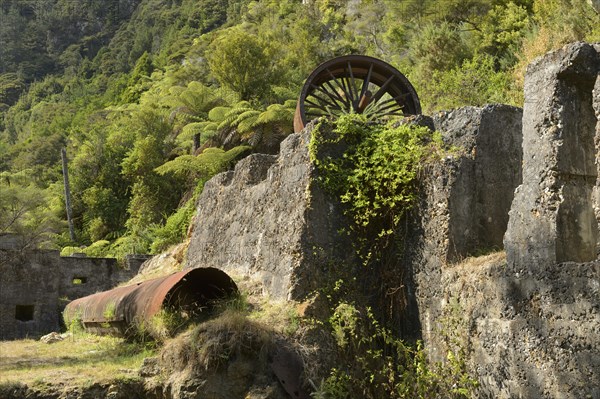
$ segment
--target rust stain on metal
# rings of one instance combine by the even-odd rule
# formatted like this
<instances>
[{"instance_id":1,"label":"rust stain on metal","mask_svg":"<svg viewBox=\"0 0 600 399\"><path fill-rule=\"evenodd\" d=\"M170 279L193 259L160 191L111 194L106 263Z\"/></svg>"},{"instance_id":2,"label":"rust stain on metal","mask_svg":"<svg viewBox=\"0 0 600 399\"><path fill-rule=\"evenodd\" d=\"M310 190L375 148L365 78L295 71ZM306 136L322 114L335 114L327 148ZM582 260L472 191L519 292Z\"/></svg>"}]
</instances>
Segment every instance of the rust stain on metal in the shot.
<instances>
[{"instance_id":1,"label":"rust stain on metal","mask_svg":"<svg viewBox=\"0 0 600 399\"><path fill-rule=\"evenodd\" d=\"M237 287L231 278L221 270L214 268L197 268L172 274L168 276L149 280L129 286L119 287L75 300L69 303L65 309L64 314L65 324L70 325L75 319L79 319L87 330L97 333L110 333L118 335L126 335L131 327L151 322L153 317L162 309L171 309L191 315L209 306L211 301L231 294L237 291Z\"/></svg>"}]
</instances>

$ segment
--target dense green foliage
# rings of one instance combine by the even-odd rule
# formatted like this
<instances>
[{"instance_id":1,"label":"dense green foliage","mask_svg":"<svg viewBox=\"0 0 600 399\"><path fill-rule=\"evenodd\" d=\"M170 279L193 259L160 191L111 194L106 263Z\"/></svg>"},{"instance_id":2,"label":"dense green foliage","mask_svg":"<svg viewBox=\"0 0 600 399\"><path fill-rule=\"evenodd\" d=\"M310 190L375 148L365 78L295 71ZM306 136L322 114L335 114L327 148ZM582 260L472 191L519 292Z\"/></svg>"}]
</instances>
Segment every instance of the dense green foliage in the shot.
<instances>
[{"instance_id":1,"label":"dense green foliage","mask_svg":"<svg viewBox=\"0 0 600 399\"><path fill-rule=\"evenodd\" d=\"M479 384L468 375L463 352L449 351L444 362L430 363L420 340L413 345L406 343L378 322L370 308L361 308L352 303L340 302L334 309L327 323L331 330L337 345L337 351L342 359L338 367L333 368L327 378L322 381L312 397L321 399L357 398L376 399L380 398L407 399L427 399L432 398L464 399L472 397L473 389Z\"/></svg>"},{"instance_id":2,"label":"dense green foliage","mask_svg":"<svg viewBox=\"0 0 600 399\"><path fill-rule=\"evenodd\" d=\"M109 0L101 2L62 0L0 0L0 170L4 180L2 205L17 218L3 222L2 230L24 233L58 247L96 244L94 253L123 254L130 251L157 251L181 238L189 220L197 186L218 171L231 166L229 150L246 145L253 151L277 151L278 142L290 132L295 100L304 79L318 63L335 55L362 53L382 58L399 68L416 87L426 111L492 101L520 104L524 66L535 57L568 41L600 39L600 16L583 0L472 0L466 1L376 0L348 1L332 0ZM72 243L65 231L60 151L65 146L68 150L76 241Z\"/></svg>"},{"instance_id":3,"label":"dense green foliage","mask_svg":"<svg viewBox=\"0 0 600 399\"><path fill-rule=\"evenodd\" d=\"M349 218L349 231L357 245L357 251L366 263L387 246L388 239L397 228L403 216L412 206L416 197L416 177L429 160L438 159L443 155L441 136L425 127L410 125L399 125L368 122L366 115L348 114L343 115L330 126L324 127L330 122L322 120L314 130L310 145L311 157L316 164L319 171L320 184L345 205L345 213ZM330 156L331 148L339 144L343 149L343 155Z\"/></svg>"}]
</instances>

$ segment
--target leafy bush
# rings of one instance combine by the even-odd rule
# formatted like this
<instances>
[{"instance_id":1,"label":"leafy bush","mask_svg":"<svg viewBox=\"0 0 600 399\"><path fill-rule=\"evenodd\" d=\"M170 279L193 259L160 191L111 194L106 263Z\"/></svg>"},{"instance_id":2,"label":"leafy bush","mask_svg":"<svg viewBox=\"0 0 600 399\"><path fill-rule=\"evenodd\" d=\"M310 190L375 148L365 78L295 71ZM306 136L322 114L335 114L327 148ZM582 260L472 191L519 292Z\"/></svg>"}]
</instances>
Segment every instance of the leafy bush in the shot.
<instances>
[{"instance_id":1,"label":"leafy bush","mask_svg":"<svg viewBox=\"0 0 600 399\"><path fill-rule=\"evenodd\" d=\"M431 81L422 90L433 101L428 104L429 109L450 109L458 107L464 104L479 106L489 103L513 103L509 90L513 88L510 74L496 71L494 58L487 55L478 55L471 59L465 60L460 66L447 71L433 73Z\"/></svg>"},{"instance_id":2,"label":"leafy bush","mask_svg":"<svg viewBox=\"0 0 600 399\"><path fill-rule=\"evenodd\" d=\"M154 239L150 247L150 253L159 253L165 250L170 246L184 241L187 235L187 231L192 217L195 211L195 200L190 200L182 207L181 207L174 213L168 217L164 225L157 227L153 232Z\"/></svg>"},{"instance_id":3,"label":"leafy bush","mask_svg":"<svg viewBox=\"0 0 600 399\"><path fill-rule=\"evenodd\" d=\"M239 93L242 99L260 98L268 93L270 86L278 81L278 73L269 57L269 44L252 34L240 29L231 29L223 33L211 46L210 51L207 55L210 68L212 73L221 84L230 88Z\"/></svg>"},{"instance_id":4,"label":"leafy bush","mask_svg":"<svg viewBox=\"0 0 600 399\"><path fill-rule=\"evenodd\" d=\"M80 247L68 246L63 248L60 253L61 256L71 256L76 253L82 253L89 257L111 257L111 248L110 250L111 243L106 240L100 240L95 242L89 246L85 247Z\"/></svg>"},{"instance_id":5,"label":"leafy bush","mask_svg":"<svg viewBox=\"0 0 600 399\"><path fill-rule=\"evenodd\" d=\"M351 303L342 302L338 304L328 322L338 346L338 351L344 360L339 366L332 369L329 376L323 381L313 394L313 398L326 399L357 398L374 399L383 398L398 399L469 398L478 383L469 376L461 353L449 352L446 361L432 364L428 361L426 352L420 340L411 346L393 335L393 333L380 325L369 308L361 309Z\"/></svg>"},{"instance_id":6,"label":"leafy bush","mask_svg":"<svg viewBox=\"0 0 600 399\"><path fill-rule=\"evenodd\" d=\"M387 240L397 227L406 211L412 206L416 197L416 180L419 170L430 160L440 156L442 145L440 136L431 132L428 128L416 126L372 123L368 123L364 115L349 114L341 116L332 126L324 127L328 122L322 121L313 132L311 140L311 157L320 172L319 181L326 190L340 199L345 206L345 214L350 218L350 231L357 241L359 254L367 261L374 253L387 245ZM328 149L342 142L347 147L342 156L332 157L327 155Z\"/></svg>"}]
</instances>

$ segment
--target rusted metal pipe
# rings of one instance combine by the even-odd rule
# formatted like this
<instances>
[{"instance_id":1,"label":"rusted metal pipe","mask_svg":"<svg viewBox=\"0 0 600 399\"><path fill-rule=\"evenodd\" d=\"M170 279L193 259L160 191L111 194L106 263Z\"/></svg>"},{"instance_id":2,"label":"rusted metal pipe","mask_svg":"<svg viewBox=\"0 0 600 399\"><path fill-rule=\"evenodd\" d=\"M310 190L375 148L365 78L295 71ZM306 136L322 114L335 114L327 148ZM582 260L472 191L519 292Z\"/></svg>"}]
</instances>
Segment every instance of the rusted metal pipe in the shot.
<instances>
[{"instance_id":1,"label":"rusted metal pipe","mask_svg":"<svg viewBox=\"0 0 600 399\"><path fill-rule=\"evenodd\" d=\"M76 321L80 321L86 330L93 333L125 336L133 333L137 328L151 325L153 317L162 310L171 310L192 316L211 306L214 300L228 296L238 291L237 286L227 274L217 268L197 268L172 274L168 276L154 279L131 285L116 288L74 300L67 305L63 313L65 324L69 326Z\"/></svg>"}]
</instances>

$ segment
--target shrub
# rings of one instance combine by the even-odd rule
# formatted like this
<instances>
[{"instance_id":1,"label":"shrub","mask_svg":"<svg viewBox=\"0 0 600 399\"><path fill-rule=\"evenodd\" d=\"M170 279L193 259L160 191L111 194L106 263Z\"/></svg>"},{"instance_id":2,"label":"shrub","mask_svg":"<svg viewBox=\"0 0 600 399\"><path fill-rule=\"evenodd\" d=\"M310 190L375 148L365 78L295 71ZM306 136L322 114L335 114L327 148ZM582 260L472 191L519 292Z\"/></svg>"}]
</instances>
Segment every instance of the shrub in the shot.
<instances>
[{"instance_id":1,"label":"shrub","mask_svg":"<svg viewBox=\"0 0 600 399\"><path fill-rule=\"evenodd\" d=\"M352 303L343 302L338 304L328 322L338 346L338 350L343 360L338 367L331 369L330 374L317 388L312 397L325 399L348 398L405 398L409 399L422 398L469 398L477 382L469 376L461 353L449 352L445 362L431 364L421 342L410 345L393 335L391 331L381 326L375 318L370 308L360 309Z\"/></svg>"},{"instance_id":2,"label":"shrub","mask_svg":"<svg viewBox=\"0 0 600 399\"><path fill-rule=\"evenodd\" d=\"M419 170L432 158L439 157L442 145L440 136L431 132L428 128L417 126L369 123L365 115L347 114L341 116L332 126L324 127L328 122L322 121L313 132L310 145L311 158L319 170L319 182L329 192L335 196L345 205L345 213L349 218L349 231L354 237L358 245L358 251L365 261L387 245L388 239L396 229L407 210L411 208L416 198L416 183ZM346 146L342 156L330 156L327 151L341 143Z\"/></svg>"}]
</instances>

